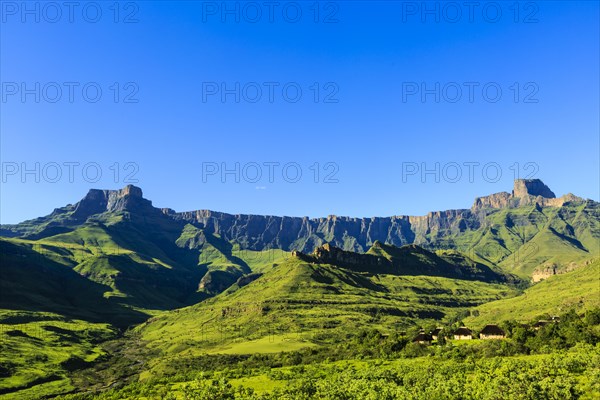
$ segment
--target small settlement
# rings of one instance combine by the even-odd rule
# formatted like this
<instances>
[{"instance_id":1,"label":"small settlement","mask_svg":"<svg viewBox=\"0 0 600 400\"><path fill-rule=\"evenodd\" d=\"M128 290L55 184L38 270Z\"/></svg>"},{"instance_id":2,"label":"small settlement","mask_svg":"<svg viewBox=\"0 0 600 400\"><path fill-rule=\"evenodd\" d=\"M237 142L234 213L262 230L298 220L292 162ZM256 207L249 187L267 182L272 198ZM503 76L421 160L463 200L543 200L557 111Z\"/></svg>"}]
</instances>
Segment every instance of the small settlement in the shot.
<instances>
[{"instance_id":1,"label":"small settlement","mask_svg":"<svg viewBox=\"0 0 600 400\"><path fill-rule=\"evenodd\" d=\"M484 340L499 340L507 338L505 331L499 326L495 324L486 325L476 334L469 328L465 326L462 326L450 332L445 335L447 339L462 340L470 340L478 338ZM435 341L437 341L442 333L443 328L438 327L428 332L422 329L417 336L414 337L413 342L425 345L430 345ZM547 320L540 320L531 326L523 325L524 326L536 330L538 330L548 324L560 322L560 317L555 316Z\"/></svg>"}]
</instances>

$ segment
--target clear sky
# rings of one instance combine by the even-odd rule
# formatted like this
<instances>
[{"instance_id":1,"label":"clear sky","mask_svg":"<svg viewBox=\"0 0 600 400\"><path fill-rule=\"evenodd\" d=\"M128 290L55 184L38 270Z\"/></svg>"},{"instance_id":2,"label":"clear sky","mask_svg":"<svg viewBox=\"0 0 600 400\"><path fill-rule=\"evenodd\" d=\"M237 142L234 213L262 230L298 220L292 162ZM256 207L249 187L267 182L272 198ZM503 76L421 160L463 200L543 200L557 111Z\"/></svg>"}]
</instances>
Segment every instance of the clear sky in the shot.
<instances>
[{"instance_id":1,"label":"clear sky","mask_svg":"<svg viewBox=\"0 0 600 400\"><path fill-rule=\"evenodd\" d=\"M134 182L156 206L178 210L209 209L228 212L300 216L352 215L357 216L421 215L434 210L470 207L475 197L511 189L514 176L541 178L558 196L568 192L599 201L599 27L600 13L597 1L481 2L471 9L462 2L345 1L341 2L226 2L169 2L81 2L71 10L61 2L3 2L0 28L1 138L2 177L0 222L13 223L47 214L57 207L78 201L91 188L116 189Z\"/></svg>"}]
</instances>

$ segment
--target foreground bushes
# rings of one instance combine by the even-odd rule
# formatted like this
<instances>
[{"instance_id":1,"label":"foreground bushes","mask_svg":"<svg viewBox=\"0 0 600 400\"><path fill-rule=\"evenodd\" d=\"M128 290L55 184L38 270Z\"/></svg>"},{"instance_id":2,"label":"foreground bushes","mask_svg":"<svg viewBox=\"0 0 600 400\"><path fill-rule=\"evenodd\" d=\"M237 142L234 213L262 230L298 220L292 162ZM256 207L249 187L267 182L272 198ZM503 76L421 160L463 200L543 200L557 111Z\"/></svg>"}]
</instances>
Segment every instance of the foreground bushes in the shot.
<instances>
[{"instance_id":1,"label":"foreground bushes","mask_svg":"<svg viewBox=\"0 0 600 400\"><path fill-rule=\"evenodd\" d=\"M199 379L179 384L166 381L142 384L137 383L124 388L103 393L96 398L103 399L118 399L133 398L205 400L243 399L248 400L310 399L335 400L448 399L496 400L515 399L595 399L600 397L600 345L578 344L571 349L548 355L457 360L441 360L436 357L425 357L392 361L374 360L343 365L338 363L291 368L278 376L283 382L286 389L277 389L265 394L257 394L251 389L233 385L224 378ZM92 399L91 395L68 396L73 399Z\"/></svg>"},{"instance_id":2,"label":"foreground bushes","mask_svg":"<svg viewBox=\"0 0 600 400\"><path fill-rule=\"evenodd\" d=\"M151 382L130 384L120 389L115 389L96 394L79 394L63 397L70 399L172 399L201 400L242 399L248 400L311 399L333 400L442 399L504 400L509 399L600 399L600 310L592 310L582 317L573 312L567 312L560 317L560 322L551 322L537 331L510 320L503 324L510 338L505 340L465 341L458 343L450 341L443 345L425 346L410 342L407 335L384 336L376 330L360 332L335 344L285 353L244 355L207 355L198 357L175 359L167 368L165 375ZM265 393L256 393L251 389L232 384L233 379L256 376L280 383L285 389L277 388ZM352 360L342 364L335 360Z\"/></svg>"}]
</instances>

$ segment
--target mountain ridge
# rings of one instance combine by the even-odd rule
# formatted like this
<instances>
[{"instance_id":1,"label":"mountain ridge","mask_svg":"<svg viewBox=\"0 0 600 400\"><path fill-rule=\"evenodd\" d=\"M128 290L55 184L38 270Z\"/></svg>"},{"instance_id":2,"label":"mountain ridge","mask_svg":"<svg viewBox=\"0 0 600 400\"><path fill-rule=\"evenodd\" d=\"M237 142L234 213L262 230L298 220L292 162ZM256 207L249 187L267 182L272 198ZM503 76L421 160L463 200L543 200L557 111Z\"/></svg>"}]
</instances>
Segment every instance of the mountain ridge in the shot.
<instances>
[{"instance_id":1,"label":"mountain ridge","mask_svg":"<svg viewBox=\"0 0 600 400\"><path fill-rule=\"evenodd\" d=\"M400 247L412 243L428 249L451 249L472 253L471 257L487 264L507 263L508 256L514 255L531 241L543 241L536 248L549 241L557 241L556 245L572 255L570 262L588 258L599 252L595 242L600 236L600 203L569 194L558 197L539 179L515 179L512 193L504 192L476 198L471 208L429 212L423 216L402 216L360 218L331 215L327 217L317 218L240 214L230 214L208 210L176 212L168 208L156 208L144 197L141 189L131 185L119 190L90 190L84 198L75 204L56 209L52 214L18 224L0 226L0 236L38 239L68 232L92 220L110 221L115 218L129 218L138 214L143 220L151 219L172 226L175 231L188 223L205 235L215 236L227 242L239 244L240 248L256 251L279 249L286 251L296 250L308 253L327 243L347 251L366 253L376 241ZM562 264L550 254L542 258L535 258L526 250L525 255L508 268L529 274L537 267L548 268L548 263Z\"/></svg>"}]
</instances>

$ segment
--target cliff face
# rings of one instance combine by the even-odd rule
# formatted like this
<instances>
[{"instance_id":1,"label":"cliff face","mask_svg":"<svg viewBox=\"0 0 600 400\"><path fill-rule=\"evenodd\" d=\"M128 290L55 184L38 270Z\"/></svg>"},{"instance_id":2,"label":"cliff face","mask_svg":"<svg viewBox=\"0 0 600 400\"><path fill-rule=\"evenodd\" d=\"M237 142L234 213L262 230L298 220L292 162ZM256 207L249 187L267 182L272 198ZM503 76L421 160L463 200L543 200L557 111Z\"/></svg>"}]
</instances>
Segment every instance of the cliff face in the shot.
<instances>
[{"instance_id":1,"label":"cliff face","mask_svg":"<svg viewBox=\"0 0 600 400\"><path fill-rule=\"evenodd\" d=\"M235 215L205 210L177 213L169 209L161 210L173 218L200 225L208 233L220 235L225 240L238 242L242 247L255 250L270 248L277 248L310 252L328 242L347 251L365 252L375 241L400 246L412 243L427 246L469 230L475 230L481 227L488 213L496 209L537 204L541 206L559 207L567 201L584 201L570 194L559 198L540 180L516 180L512 193L503 192L484 197L476 198L473 208L432 212L424 216L403 216L360 218L329 216L325 218L289 217L251 215Z\"/></svg>"},{"instance_id":2,"label":"cliff face","mask_svg":"<svg viewBox=\"0 0 600 400\"><path fill-rule=\"evenodd\" d=\"M557 199L555 195L540 179L519 179L514 181L514 187L512 193L503 192L477 198L472 206L472 210L479 210L488 208L495 209L524 206L534 204L544 207L560 207L566 202L584 201L585 200L570 193Z\"/></svg>"},{"instance_id":3,"label":"cliff face","mask_svg":"<svg viewBox=\"0 0 600 400\"><path fill-rule=\"evenodd\" d=\"M72 216L77 219L87 219L89 216L106 212L113 212L129 210L144 211L155 211L151 201L143 198L142 190L137 186L129 185L124 188L119 190L103 190L91 189L85 197L75 205L75 209Z\"/></svg>"},{"instance_id":4,"label":"cliff face","mask_svg":"<svg viewBox=\"0 0 600 400\"><path fill-rule=\"evenodd\" d=\"M468 210L453 210L429 213L428 215L415 217L405 216L358 218L333 216L311 219L307 218L247 215L234 215L204 210L180 213L164 210L164 212L176 219L198 224L208 233L217 234L226 240L235 241L246 248L256 250L267 248L280 248L286 250L299 250L308 252L328 242L345 250L365 252L376 240L398 246L412 243L427 244L433 238L441 237L450 233L458 233L468 229L477 229L480 224L479 218Z\"/></svg>"},{"instance_id":5,"label":"cliff face","mask_svg":"<svg viewBox=\"0 0 600 400\"><path fill-rule=\"evenodd\" d=\"M523 198L529 196L533 196L535 197L540 196L544 198L552 199L556 197L554 193L539 179L519 179L515 180L513 192L513 196L517 198Z\"/></svg>"},{"instance_id":6,"label":"cliff face","mask_svg":"<svg viewBox=\"0 0 600 400\"><path fill-rule=\"evenodd\" d=\"M157 215L181 223L190 223L207 234L219 235L223 240L238 243L243 249L260 250L277 248L288 251L297 250L308 253L328 242L346 251L365 252L377 241L397 246L415 244L428 248L457 248L456 239L466 233L483 228L488 229L488 217L500 209L536 204L540 207L560 207L566 202L581 202L585 200L570 194L556 198L553 192L539 180L516 180L512 193L502 192L476 199L471 209L463 209L431 212L424 216L401 216L360 218L333 216L322 218L266 216L260 215L235 215L205 210L178 213L170 209L158 209L153 207L151 202L143 198L141 189L134 186L128 186L120 190L92 190L78 203L58 209L51 215L12 226L2 226L0 233L4 236L35 236L44 237L63 232L67 228L75 227L84 222L91 216L108 212L126 211L142 215ZM503 249L488 243L489 250L497 254L497 260L504 258ZM505 224L521 225L531 223L528 219L517 221L509 218ZM471 248L471 243L462 243L462 248ZM495 232L493 227L489 227L493 236ZM521 242L522 238L516 238L514 240Z\"/></svg>"}]
</instances>

